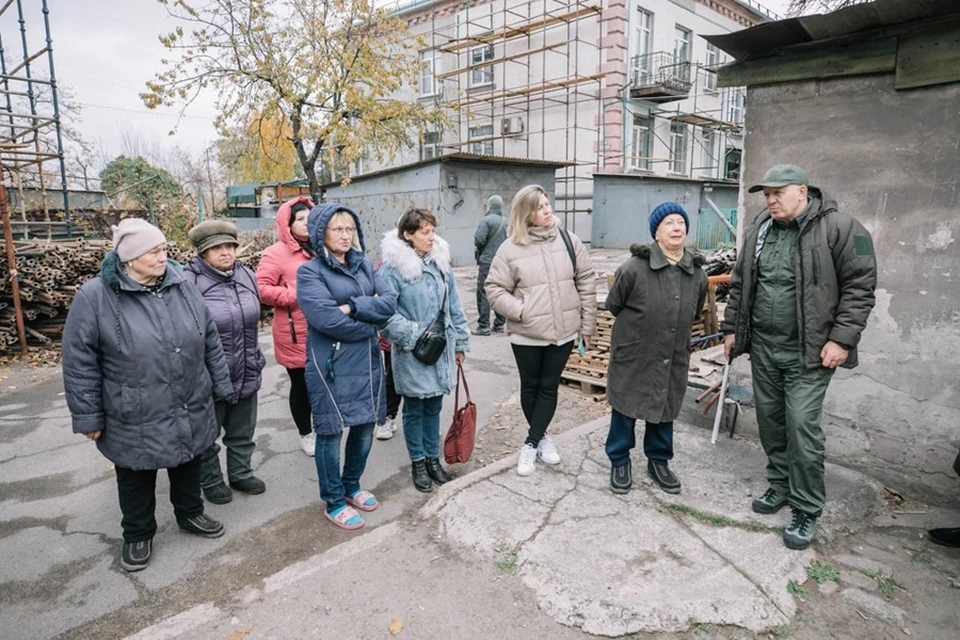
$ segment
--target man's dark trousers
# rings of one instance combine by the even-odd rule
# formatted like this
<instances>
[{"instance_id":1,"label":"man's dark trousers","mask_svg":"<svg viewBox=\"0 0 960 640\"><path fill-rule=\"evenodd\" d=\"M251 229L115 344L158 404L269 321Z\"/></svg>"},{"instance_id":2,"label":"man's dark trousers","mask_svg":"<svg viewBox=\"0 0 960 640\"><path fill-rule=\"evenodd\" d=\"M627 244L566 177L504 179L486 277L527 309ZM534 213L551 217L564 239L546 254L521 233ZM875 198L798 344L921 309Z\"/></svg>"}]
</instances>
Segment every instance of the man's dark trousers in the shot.
<instances>
[{"instance_id":1,"label":"man's dark trousers","mask_svg":"<svg viewBox=\"0 0 960 640\"><path fill-rule=\"evenodd\" d=\"M478 329L483 330L489 329L490 325L490 307L484 289L484 284L489 272L491 264L487 263L479 263L478 268L477 289ZM494 331L500 331L503 327L505 323L505 317L495 313L494 327Z\"/></svg>"}]
</instances>

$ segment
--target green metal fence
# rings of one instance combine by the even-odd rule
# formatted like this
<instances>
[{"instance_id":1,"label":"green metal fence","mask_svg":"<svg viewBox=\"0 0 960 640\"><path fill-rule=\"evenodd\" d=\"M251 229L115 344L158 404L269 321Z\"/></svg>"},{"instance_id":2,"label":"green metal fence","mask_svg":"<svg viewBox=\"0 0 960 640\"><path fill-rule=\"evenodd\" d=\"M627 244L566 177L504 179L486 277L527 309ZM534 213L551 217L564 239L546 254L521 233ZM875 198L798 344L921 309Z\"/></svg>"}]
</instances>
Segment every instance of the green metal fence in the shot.
<instances>
[{"instance_id":1,"label":"green metal fence","mask_svg":"<svg viewBox=\"0 0 960 640\"><path fill-rule=\"evenodd\" d=\"M712 209L701 209L698 215L697 228L696 248L701 251L713 251L723 248L729 248L735 246L735 237ZM721 209L727 220L736 228L737 222L737 209Z\"/></svg>"}]
</instances>

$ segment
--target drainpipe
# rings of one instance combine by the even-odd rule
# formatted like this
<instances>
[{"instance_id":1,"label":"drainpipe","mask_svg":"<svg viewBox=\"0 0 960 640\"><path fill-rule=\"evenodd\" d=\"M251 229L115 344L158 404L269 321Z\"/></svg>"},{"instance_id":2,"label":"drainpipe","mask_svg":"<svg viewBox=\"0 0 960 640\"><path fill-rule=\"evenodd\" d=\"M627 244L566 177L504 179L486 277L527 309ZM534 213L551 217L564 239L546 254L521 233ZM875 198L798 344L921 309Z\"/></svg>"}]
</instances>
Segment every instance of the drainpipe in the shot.
<instances>
[{"instance_id":1,"label":"drainpipe","mask_svg":"<svg viewBox=\"0 0 960 640\"><path fill-rule=\"evenodd\" d=\"M737 231L720 209L711 199L709 195L712 191L712 186L705 186L703 189L703 199L711 209L720 219L729 230L735 239L737 238Z\"/></svg>"}]
</instances>

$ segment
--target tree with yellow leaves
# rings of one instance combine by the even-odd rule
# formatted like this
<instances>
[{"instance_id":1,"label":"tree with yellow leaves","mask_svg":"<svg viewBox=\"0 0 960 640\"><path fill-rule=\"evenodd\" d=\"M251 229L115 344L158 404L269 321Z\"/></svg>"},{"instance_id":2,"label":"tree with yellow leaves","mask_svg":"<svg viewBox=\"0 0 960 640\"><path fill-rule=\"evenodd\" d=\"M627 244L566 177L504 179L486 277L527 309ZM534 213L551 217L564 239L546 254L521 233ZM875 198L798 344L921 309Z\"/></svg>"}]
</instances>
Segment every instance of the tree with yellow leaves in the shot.
<instances>
[{"instance_id":1,"label":"tree with yellow leaves","mask_svg":"<svg viewBox=\"0 0 960 640\"><path fill-rule=\"evenodd\" d=\"M292 127L289 121L282 116L272 116L254 111L243 124L230 128L216 143L218 158L222 166L226 169L231 180L242 183L251 182L275 182L286 181L296 177L303 177L303 170L300 165L296 150L292 142Z\"/></svg>"},{"instance_id":2,"label":"tree with yellow leaves","mask_svg":"<svg viewBox=\"0 0 960 640\"><path fill-rule=\"evenodd\" d=\"M371 0L157 0L166 6L169 14L186 25L160 37L162 45L178 55L176 60L162 60L163 68L140 96L147 107L187 105L203 90L215 90L218 114L216 125L221 132L244 122L254 112L274 114L290 124L290 140L313 193L319 192L317 164L321 160L334 167L347 167L367 154L379 161L389 160L402 146L414 144L418 133L444 121L444 117L435 106L396 98L408 87L414 87L421 67L417 54L421 42L409 34L403 21L389 11L374 8Z\"/></svg>"}]
</instances>

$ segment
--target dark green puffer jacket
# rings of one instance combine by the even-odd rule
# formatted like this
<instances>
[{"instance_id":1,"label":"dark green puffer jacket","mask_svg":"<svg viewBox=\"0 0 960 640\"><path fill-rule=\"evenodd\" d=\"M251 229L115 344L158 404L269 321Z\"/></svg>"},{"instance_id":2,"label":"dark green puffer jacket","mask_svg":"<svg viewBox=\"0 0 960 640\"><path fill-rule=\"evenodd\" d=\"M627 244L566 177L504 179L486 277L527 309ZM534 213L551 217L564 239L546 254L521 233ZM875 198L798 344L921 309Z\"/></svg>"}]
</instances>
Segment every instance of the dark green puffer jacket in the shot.
<instances>
[{"instance_id":1,"label":"dark green puffer jacket","mask_svg":"<svg viewBox=\"0 0 960 640\"><path fill-rule=\"evenodd\" d=\"M826 342L831 340L850 350L843 368L852 368L858 365L857 348L868 317L875 303L877 268L872 239L868 231L855 219L838 211L836 203L819 189L811 185L808 195L819 205L803 220L798 238L799 267L796 273L797 307L802 363L808 368L820 367L820 351ZM749 353L752 339L751 312L756 286L756 263L763 240L773 221L768 210L764 209L746 231L746 237L733 272L729 297L721 328L724 333L736 335L732 356Z\"/></svg>"}]
</instances>

